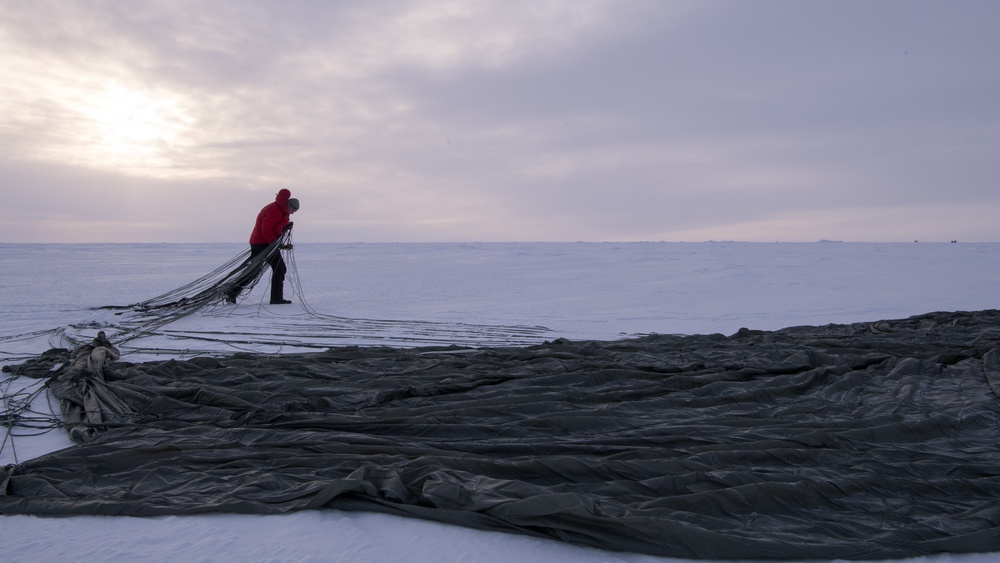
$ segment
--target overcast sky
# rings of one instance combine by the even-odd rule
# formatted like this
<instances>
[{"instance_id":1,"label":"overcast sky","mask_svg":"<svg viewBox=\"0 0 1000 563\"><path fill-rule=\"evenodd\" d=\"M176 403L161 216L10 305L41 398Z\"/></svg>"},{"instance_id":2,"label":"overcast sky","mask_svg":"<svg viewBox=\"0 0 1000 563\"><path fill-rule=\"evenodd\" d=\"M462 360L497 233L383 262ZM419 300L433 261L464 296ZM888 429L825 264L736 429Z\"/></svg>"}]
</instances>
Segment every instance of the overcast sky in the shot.
<instances>
[{"instance_id":1,"label":"overcast sky","mask_svg":"<svg viewBox=\"0 0 1000 563\"><path fill-rule=\"evenodd\" d=\"M285 186L300 200L295 241L817 241L1000 241L1000 1L839 0L817 1L526 0L202 1L3 0L0 22L0 171L2 242L246 242L257 212Z\"/></svg>"}]
</instances>

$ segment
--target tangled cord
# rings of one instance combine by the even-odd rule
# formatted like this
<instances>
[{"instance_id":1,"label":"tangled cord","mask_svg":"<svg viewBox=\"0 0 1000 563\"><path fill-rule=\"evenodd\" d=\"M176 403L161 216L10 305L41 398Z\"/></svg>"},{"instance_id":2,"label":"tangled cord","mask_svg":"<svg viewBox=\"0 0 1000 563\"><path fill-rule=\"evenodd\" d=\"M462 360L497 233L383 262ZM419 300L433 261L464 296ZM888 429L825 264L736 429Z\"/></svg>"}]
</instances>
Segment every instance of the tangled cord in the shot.
<instances>
[{"instance_id":1,"label":"tangled cord","mask_svg":"<svg viewBox=\"0 0 1000 563\"><path fill-rule=\"evenodd\" d=\"M113 337L118 344L154 334L160 328L212 305L223 303L230 294L242 291L251 291L261 278L270 261L290 240L290 231L284 234L259 255L250 258L248 250L244 250L211 272L185 285L164 294L127 306L104 306L97 309L122 310L123 320L114 327L119 330ZM3 370L14 374L0 382L0 424L3 428L3 436L0 440L0 454L9 448L15 463L19 463L14 438L42 435L63 426L62 418L56 414L50 402L48 413L33 410L31 405L46 389L51 379L43 379L12 392L14 381L21 375L19 366ZM77 348L85 344L86 340L71 334L69 328L88 328L87 324L24 333L1 338L0 342L14 342L47 337L51 349L66 347ZM3 361L28 361L34 356L1 351Z\"/></svg>"},{"instance_id":2,"label":"tangled cord","mask_svg":"<svg viewBox=\"0 0 1000 563\"><path fill-rule=\"evenodd\" d=\"M249 250L244 250L219 267L198 279L166 293L138 303L126 306L106 306L99 309L118 309L136 313L136 317L119 324L122 331L114 335L115 343L122 344L140 337L152 335L159 328L188 316L211 305L220 304L242 292L252 291L261 278L269 263L286 246L290 244L291 234L289 229L259 254L251 257Z\"/></svg>"},{"instance_id":3,"label":"tangled cord","mask_svg":"<svg viewBox=\"0 0 1000 563\"><path fill-rule=\"evenodd\" d=\"M55 415L50 402L48 413L43 412L32 409L32 404L46 389L48 380L40 380L12 393L10 389L18 375L15 374L0 382L2 390L2 405L0 405L0 426L4 427L3 437L0 441L0 455L9 447L15 464L19 463L14 437L22 437L39 436L64 426L61 417ZM14 429L22 429L19 433Z\"/></svg>"},{"instance_id":4,"label":"tangled cord","mask_svg":"<svg viewBox=\"0 0 1000 563\"><path fill-rule=\"evenodd\" d=\"M467 323L403 320L346 318L317 312L307 301L298 270L289 230L257 257L247 258L245 252L202 278L165 294L128 307L138 317L129 325L123 324L121 333L112 335L112 339L119 345L142 336L160 335L176 339L224 344L228 348L244 351L243 346L265 345L282 347L287 345L302 348L329 348L346 340L355 342L358 338L393 345L458 345L481 346L527 345L540 343L550 331L544 326L501 326ZM212 305L222 305L233 289L250 288L259 281L271 262L281 250L285 250L286 281L309 322L299 322L282 315L280 321L268 326L273 330L267 334L231 329L224 333L194 330L156 331L164 326L201 309L209 309L212 316L245 315L232 309L211 312ZM184 354L211 353L214 350L168 350L145 348L144 352ZM254 316L265 314L263 296Z\"/></svg>"},{"instance_id":5,"label":"tangled cord","mask_svg":"<svg viewBox=\"0 0 1000 563\"><path fill-rule=\"evenodd\" d=\"M45 337L51 348L58 347L58 342L62 340L65 332L65 328L61 328L39 330L6 336L0 336L0 343L4 344L28 341ZM19 361L23 362L35 356L35 354L19 353L6 350L0 350L0 362L5 363Z\"/></svg>"},{"instance_id":6,"label":"tangled cord","mask_svg":"<svg viewBox=\"0 0 1000 563\"><path fill-rule=\"evenodd\" d=\"M220 343L234 349L246 344L248 353L257 345L292 346L299 348L326 348L361 337L368 341L379 341L392 345L522 345L539 343L550 329L537 326L499 326L459 323L346 318L319 313L307 302L298 271L289 230L256 257L244 250L204 276L164 294L128 306L104 306L96 309L120 311L121 321L110 325L80 324L48 330L20 334L0 339L0 343L47 337L52 350L85 346L88 339L81 334L96 327L109 329L111 339L118 346L143 337L156 336ZM270 263L282 250L288 250L286 257L287 279L307 318L321 323L300 323L285 319L270 325L277 333L267 334L229 330L224 334L208 331L160 331L163 327L199 311L223 305L241 291L248 295L267 271ZM40 378L40 382L10 393L12 383L20 370L3 368L14 375L0 383L3 398L0 423L5 428L0 454L9 446L14 453L14 437L44 434L63 425L62 420L51 407L49 414L32 410L30 405L46 388L51 379L42 374L31 375ZM176 356L219 353L217 349L195 350L174 350L131 346L132 351ZM17 360L31 361L31 357L0 351L4 361ZM239 314L226 308L224 315ZM52 366L53 375L60 369Z\"/></svg>"},{"instance_id":7,"label":"tangled cord","mask_svg":"<svg viewBox=\"0 0 1000 563\"><path fill-rule=\"evenodd\" d=\"M456 322L341 317L317 312L306 299L291 243L292 230L288 230L258 255L251 257L249 249L244 250L204 276L166 293L131 305L97 307L104 310L114 310L116 318L72 324L47 332L51 347L77 347L84 344L95 330L105 330L116 345L133 352L155 355L187 356L221 353L226 350L257 352L262 347L326 348L344 344L373 343L396 346L438 345L483 346L521 346L541 343L552 332L546 327L517 325L509 326ZM167 330L163 327L203 310L211 317L274 316L264 306L264 297L254 314L246 308L231 308L224 305L234 302L239 294L250 295L273 261L280 260L281 250L287 250L285 257L287 281L305 316L280 315L261 332L259 327L228 326L222 329L176 328ZM130 342L153 336L181 342L182 346L139 346Z\"/></svg>"}]
</instances>

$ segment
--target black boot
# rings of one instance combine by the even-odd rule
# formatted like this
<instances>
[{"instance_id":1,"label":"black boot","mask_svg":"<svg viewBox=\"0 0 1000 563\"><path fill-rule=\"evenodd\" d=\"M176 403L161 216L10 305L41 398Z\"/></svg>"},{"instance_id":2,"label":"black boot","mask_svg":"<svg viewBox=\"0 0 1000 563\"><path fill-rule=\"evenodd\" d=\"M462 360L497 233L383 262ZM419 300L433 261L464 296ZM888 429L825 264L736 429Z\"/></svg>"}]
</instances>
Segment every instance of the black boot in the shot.
<instances>
[{"instance_id":1,"label":"black boot","mask_svg":"<svg viewBox=\"0 0 1000 563\"><path fill-rule=\"evenodd\" d=\"M272 284L272 289L271 293L270 304L274 305L279 304L289 304L292 302L283 298L283 285L278 285L276 286Z\"/></svg>"}]
</instances>

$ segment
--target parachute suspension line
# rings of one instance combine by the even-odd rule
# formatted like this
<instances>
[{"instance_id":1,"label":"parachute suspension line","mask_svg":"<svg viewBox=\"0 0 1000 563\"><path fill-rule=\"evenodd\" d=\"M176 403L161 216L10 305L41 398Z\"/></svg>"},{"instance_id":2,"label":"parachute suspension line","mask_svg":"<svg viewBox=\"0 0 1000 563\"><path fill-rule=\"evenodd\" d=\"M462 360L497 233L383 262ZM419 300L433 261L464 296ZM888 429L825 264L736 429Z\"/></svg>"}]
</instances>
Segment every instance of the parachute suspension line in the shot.
<instances>
[{"instance_id":1,"label":"parachute suspension line","mask_svg":"<svg viewBox=\"0 0 1000 563\"><path fill-rule=\"evenodd\" d=\"M319 313L308 303L297 267L289 229L262 252L251 257L248 250L242 252L215 270L188 284L159 296L128 306L102 307L102 309L123 309L121 321L113 325L108 336L119 345L144 337L158 335L180 340L221 343L233 349L241 344L292 345L299 347L329 347L345 341L358 339L403 345L423 344L484 346L489 345L528 345L540 343L550 332L549 328L537 326L502 326L468 323L360 318L349 318ZM285 248L286 281L299 302L306 318L313 322L302 323L284 316L282 320L270 325L268 333L243 332L241 328L231 327L225 334L210 330L169 330L161 332L161 328L206 308L212 316L242 315L231 308L217 313L210 309L236 300L241 293L248 294L269 269L269 264L280 256ZM143 349L144 352L165 353L165 349ZM72 328L88 329L93 327L80 325ZM257 315L264 309L263 297ZM187 348L179 352L190 353L192 349ZM72 340L65 332L61 337Z\"/></svg>"},{"instance_id":2,"label":"parachute suspension line","mask_svg":"<svg viewBox=\"0 0 1000 563\"><path fill-rule=\"evenodd\" d=\"M293 292L297 297L303 310L312 318L320 318L323 316L313 309L306 300L304 292L301 283L301 279L298 273L297 266L295 260L294 251L292 248L287 254L287 267L288 279ZM290 243L289 237L289 245L293 247Z\"/></svg>"},{"instance_id":3,"label":"parachute suspension line","mask_svg":"<svg viewBox=\"0 0 1000 563\"><path fill-rule=\"evenodd\" d=\"M371 339L383 338L397 342L421 342L429 344L501 345L528 345L540 343L551 332L547 327L537 326L501 326L459 322L411 321L383 319L354 319L319 313L308 304L305 297L293 252L289 251L287 258L288 280L302 307L309 318L327 323L326 327L330 330L347 328L358 334L367 334ZM378 336L395 333L394 337Z\"/></svg>"},{"instance_id":4,"label":"parachute suspension line","mask_svg":"<svg viewBox=\"0 0 1000 563\"><path fill-rule=\"evenodd\" d=\"M290 232L285 232L263 252L251 258L249 249L243 251L215 270L188 284L160 296L155 297L128 307L134 309L149 310L164 307L185 306L192 303L196 305L195 309L223 300L229 292L239 288L252 289L262 275L269 260L279 253L282 246L288 244Z\"/></svg>"},{"instance_id":5,"label":"parachute suspension line","mask_svg":"<svg viewBox=\"0 0 1000 563\"><path fill-rule=\"evenodd\" d=\"M11 403L14 397L9 397L8 394L13 377L5 381L5 387L2 393L3 401L2 410L0 410L0 422L6 429L4 433L3 439L0 443L0 453L2 453L9 443L13 457L15 465L18 465L17 454L13 438L13 427L15 423L20 417L20 413L18 409L12 408Z\"/></svg>"},{"instance_id":6,"label":"parachute suspension line","mask_svg":"<svg viewBox=\"0 0 1000 563\"><path fill-rule=\"evenodd\" d=\"M30 404L47 389L48 380L40 379L34 383L15 392L10 391L13 381L20 375L16 373L0 383L2 400L0 407L0 426L5 427L0 445L0 454L9 446L15 465L19 463L14 439L18 437L35 436L47 433L62 426L64 421L55 414L50 402L50 412L46 413L33 410ZM15 433L15 428L19 428L23 431Z\"/></svg>"},{"instance_id":7,"label":"parachute suspension line","mask_svg":"<svg viewBox=\"0 0 1000 563\"><path fill-rule=\"evenodd\" d=\"M60 340L69 340L64 337L65 327L59 327L57 328L40 330L5 336L0 336L0 344L6 345L9 343L13 343L29 341L37 339L46 338L50 348L57 348L62 347ZM35 353L19 353L6 350L0 350L0 362L4 362L23 361L35 357Z\"/></svg>"},{"instance_id":8,"label":"parachute suspension line","mask_svg":"<svg viewBox=\"0 0 1000 563\"><path fill-rule=\"evenodd\" d=\"M165 307L178 306L193 300L199 300L203 297L215 297L218 292L214 290L228 278L236 277L249 263L249 250L244 250L213 271L185 285L158 296L151 298L139 303L128 306L129 309L148 310Z\"/></svg>"},{"instance_id":9,"label":"parachute suspension line","mask_svg":"<svg viewBox=\"0 0 1000 563\"><path fill-rule=\"evenodd\" d=\"M268 268L268 262L276 256L289 239L290 233L286 232L262 252L250 258L250 250L245 250L211 272L179 288L136 304L123 307L108 306L102 309L127 309L140 315L133 323L123 323L125 330L115 336L115 342L122 343L151 334L157 329L210 306L224 303L228 299L237 297L239 293L252 290Z\"/></svg>"}]
</instances>

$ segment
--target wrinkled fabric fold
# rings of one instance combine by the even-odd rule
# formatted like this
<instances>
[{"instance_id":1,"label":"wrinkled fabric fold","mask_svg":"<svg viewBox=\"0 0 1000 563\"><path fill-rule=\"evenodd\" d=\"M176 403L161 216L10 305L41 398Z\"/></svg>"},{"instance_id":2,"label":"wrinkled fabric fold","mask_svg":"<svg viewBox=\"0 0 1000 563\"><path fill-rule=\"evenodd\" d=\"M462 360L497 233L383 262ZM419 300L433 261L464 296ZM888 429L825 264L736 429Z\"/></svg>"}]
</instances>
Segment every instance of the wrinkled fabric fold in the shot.
<instances>
[{"instance_id":1,"label":"wrinkled fabric fold","mask_svg":"<svg viewBox=\"0 0 1000 563\"><path fill-rule=\"evenodd\" d=\"M897 321L690 336L657 335L613 342L555 341L529 348L339 348L319 353L270 356L248 355L146 363L103 362L99 373L77 361L52 376L49 363L38 367L67 413L88 412L66 420L78 445L0 471L0 513L50 515L97 514L144 516L222 512L262 514L325 508L387 512L472 527L533 535L607 549L704 559L872 559L1000 550L1000 311L934 313Z\"/></svg>"}]
</instances>

